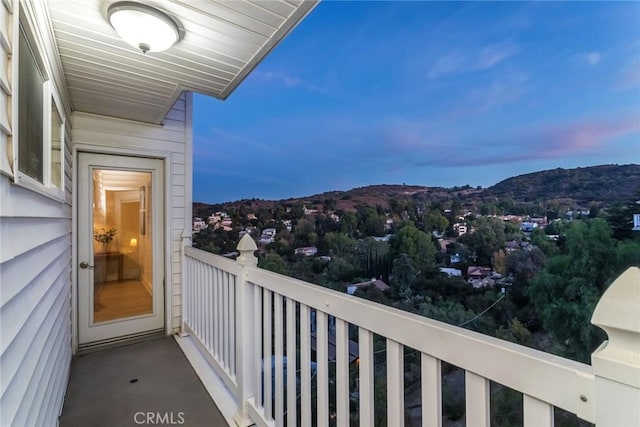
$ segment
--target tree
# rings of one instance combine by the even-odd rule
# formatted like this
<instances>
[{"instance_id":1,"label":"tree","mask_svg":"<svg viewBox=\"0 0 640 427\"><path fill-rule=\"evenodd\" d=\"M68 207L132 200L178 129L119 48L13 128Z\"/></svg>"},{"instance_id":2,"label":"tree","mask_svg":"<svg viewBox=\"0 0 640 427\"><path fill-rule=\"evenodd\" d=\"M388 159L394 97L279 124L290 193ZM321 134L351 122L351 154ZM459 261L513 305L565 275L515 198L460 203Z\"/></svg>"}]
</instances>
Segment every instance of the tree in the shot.
<instances>
[{"instance_id":1,"label":"tree","mask_svg":"<svg viewBox=\"0 0 640 427\"><path fill-rule=\"evenodd\" d=\"M399 296L405 300L407 300L411 298L413 294L413 284L415 283L416 275L416 270L413 264L412 258L408 255L403 253L398 257L393 260L393 265L390 279L397 290Z\"/></svg>"},{"instance_id":2,"label":"tree","mask_svg":"<svg viewBox=\"0 0 640 427\"><path fill-rule=\"evenodd\" d=\"M600 297L610 282L622 272L617 264L617 250L615 242L611 236L611 230L605 221L599 218L583 221L573 221L566 234L566 241L562 253L549 259L544 269L527 287L526 292L542 321L544 327L555 338L557 349L553 350L565 356L584 362L588 362L591 354L605 337L601 331L590 324L590 318Z\"/></svg>"},{"instance_id":3,"label":"tree","mask_svg":"<svg viewBox=\"0 0 640 427\"><path fill-rule=\"evenodd\" d=\"M286 264L282 257L275 253L268 253L264 259L259 260L259 267L273 272L285 275L289 274L288 273L288 269Z\"/></svg>"},{"instance_id":4,"label":"tree","mask_svg":"<svg viewBox=\"0 0 640 427\"><path fill-rule=\"evenodd\" d=\"M416 269L423 272L433 268L435 264L436 249L430 236L424 232L417 229L414 224L410 223L403 226L390 240L390 251L391 259L394 259L402 254L406 254L411 258Z\"/></svg>"},{"instance_id":5,"label":"tree","mask_svg":"<svg viewBox=\"0 0 640 427\"><path fill-rule=\"evenodd\" d=\"M364 236L380 236L384 234L384 217L379 214L377 210L369 206L363 205L358 206L356 215L358 219L359 229Z\"/></svg>"},{"instance_id":6,"label":"tree","mask_svg":"<svg viewBox=\"0 0 640 427\"><path fill-rule=\"evenodd\" d=\"M517 251L508 254L505 259L505 271L513 276L516 284L526 284L536 276L541 271L544 266L546 258L540 249L536 248L529 251Z\"/></svg>"},{"instance_id":7,"label":"tree","mask_svg":"<svg viewBox=\"0 0 640 427\"><path fill-rule=\"evenodd\" d=\"M348 235L349 237L353 237L354 233L357 229L358 220L356 216L353 212L344 212L340 217L340 230L344 233Z\"/></svg>"},{"instance_id":8,"label":"tree","mask_svg":"<svg viewBox=\"0 0 640 427\"><path fill-rule=\"evenodd\" d=\"M505 226L502 220L494 218L479 218L474 225L475 229L474 233L468 233L461 237L458 241L468 247L470 251L476 255L476 263L479 265L492 266L492 255L497 251L504 246L505 240L505 236L504 232Z\"/></svg>"},{"instance_id":9,"label":"tree","mask_svg":"<svg viewBox=\"0 0 640 427\"><path fill-rule=\"evenodd\" d=\"M448 228L450 223L448 219L442 215L438 213L431 213L426 216L425 221L425 225L424 227L426 232L430 232L435 230L443 232Z\"/></svg>"}]
</instances>

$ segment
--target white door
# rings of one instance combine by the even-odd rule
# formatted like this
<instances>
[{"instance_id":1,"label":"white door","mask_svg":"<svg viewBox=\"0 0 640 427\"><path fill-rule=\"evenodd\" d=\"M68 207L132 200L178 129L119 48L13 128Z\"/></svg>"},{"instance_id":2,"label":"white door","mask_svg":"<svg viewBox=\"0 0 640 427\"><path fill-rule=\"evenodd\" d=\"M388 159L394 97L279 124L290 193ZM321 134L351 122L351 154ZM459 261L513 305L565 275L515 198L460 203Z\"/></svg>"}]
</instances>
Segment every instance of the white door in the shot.
<instances>
[{"instance_id":1,"label":"white door","mask_svg":"<svg viewBox=\"0 0 640 427\"><path fill-rule=\"evenodd\" d=\"M78 227L77 231L78 259L78 335L80 347L119 340L161 331L164 325L164 259L163 164L161 160L113 155L86 153L79 153L78 178Z\"/></svg>"}]
</instances>

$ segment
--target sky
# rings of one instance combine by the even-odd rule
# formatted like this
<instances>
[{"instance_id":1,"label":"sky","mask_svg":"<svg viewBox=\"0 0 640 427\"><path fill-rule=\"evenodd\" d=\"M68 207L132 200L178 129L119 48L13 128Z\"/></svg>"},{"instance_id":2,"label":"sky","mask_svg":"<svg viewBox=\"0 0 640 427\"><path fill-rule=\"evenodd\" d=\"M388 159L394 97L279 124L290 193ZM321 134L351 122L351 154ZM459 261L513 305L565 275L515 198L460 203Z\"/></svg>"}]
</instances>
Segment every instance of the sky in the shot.
<instances>
[{"instance_id":1,"label":"sky","mask_svg":"<svg viewBox=\"0 0 640 427\"><path fill-rule=\"evenodd\" d=\"M194 201L217 203L249 198L282 199L377 184L403 184L452 187L457 185L490 186L508 177L547 169L583 167L595 165L640 163L640 2L361 2L323 1L266 57L225 102L201 95L194 95Z\"/></svg>"}]
</instances>

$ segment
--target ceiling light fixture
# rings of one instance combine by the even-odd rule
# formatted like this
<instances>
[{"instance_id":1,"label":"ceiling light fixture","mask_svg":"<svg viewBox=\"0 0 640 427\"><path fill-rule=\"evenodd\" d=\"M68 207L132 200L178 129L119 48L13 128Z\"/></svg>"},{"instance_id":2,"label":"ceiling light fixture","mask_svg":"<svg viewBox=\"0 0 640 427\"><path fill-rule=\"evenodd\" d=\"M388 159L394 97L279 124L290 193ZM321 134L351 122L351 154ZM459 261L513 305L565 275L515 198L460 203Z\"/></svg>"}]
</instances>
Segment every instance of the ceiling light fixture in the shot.
<instances>
[{"instance_id":1,"label":"ceiling light fixture","mask_svg":"<svg viewBox=\"0 0 640 427\"><path fill-rule=\"evenodd\" d=\"M173 19L163 12L148 5L130 1L122 1L111 4L108 9L108 18L110 23L123 40L143 53L164 51L180 40L182 33L181 28Z\"/></svg>"}]
</instances>

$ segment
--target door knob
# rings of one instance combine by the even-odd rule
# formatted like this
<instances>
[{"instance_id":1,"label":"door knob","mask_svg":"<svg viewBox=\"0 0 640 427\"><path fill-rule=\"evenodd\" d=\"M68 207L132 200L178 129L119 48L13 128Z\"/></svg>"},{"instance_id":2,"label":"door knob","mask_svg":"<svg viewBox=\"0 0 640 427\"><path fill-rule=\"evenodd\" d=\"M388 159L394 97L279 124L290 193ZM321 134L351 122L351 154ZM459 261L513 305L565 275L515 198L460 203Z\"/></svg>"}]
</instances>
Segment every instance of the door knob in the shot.
<instances>
[{"instance_id":1,"label":"door knob","mask_svg":"<svg viewBox=\"0 0 640 427\"><path fill-rule=\"evenodd\" d=\"M80 268L85 269L90 268L94 268L94 266L93 265L89 265L88 262L84 261L79 264L79 266Z\"/></svg>"}]
</instances>

